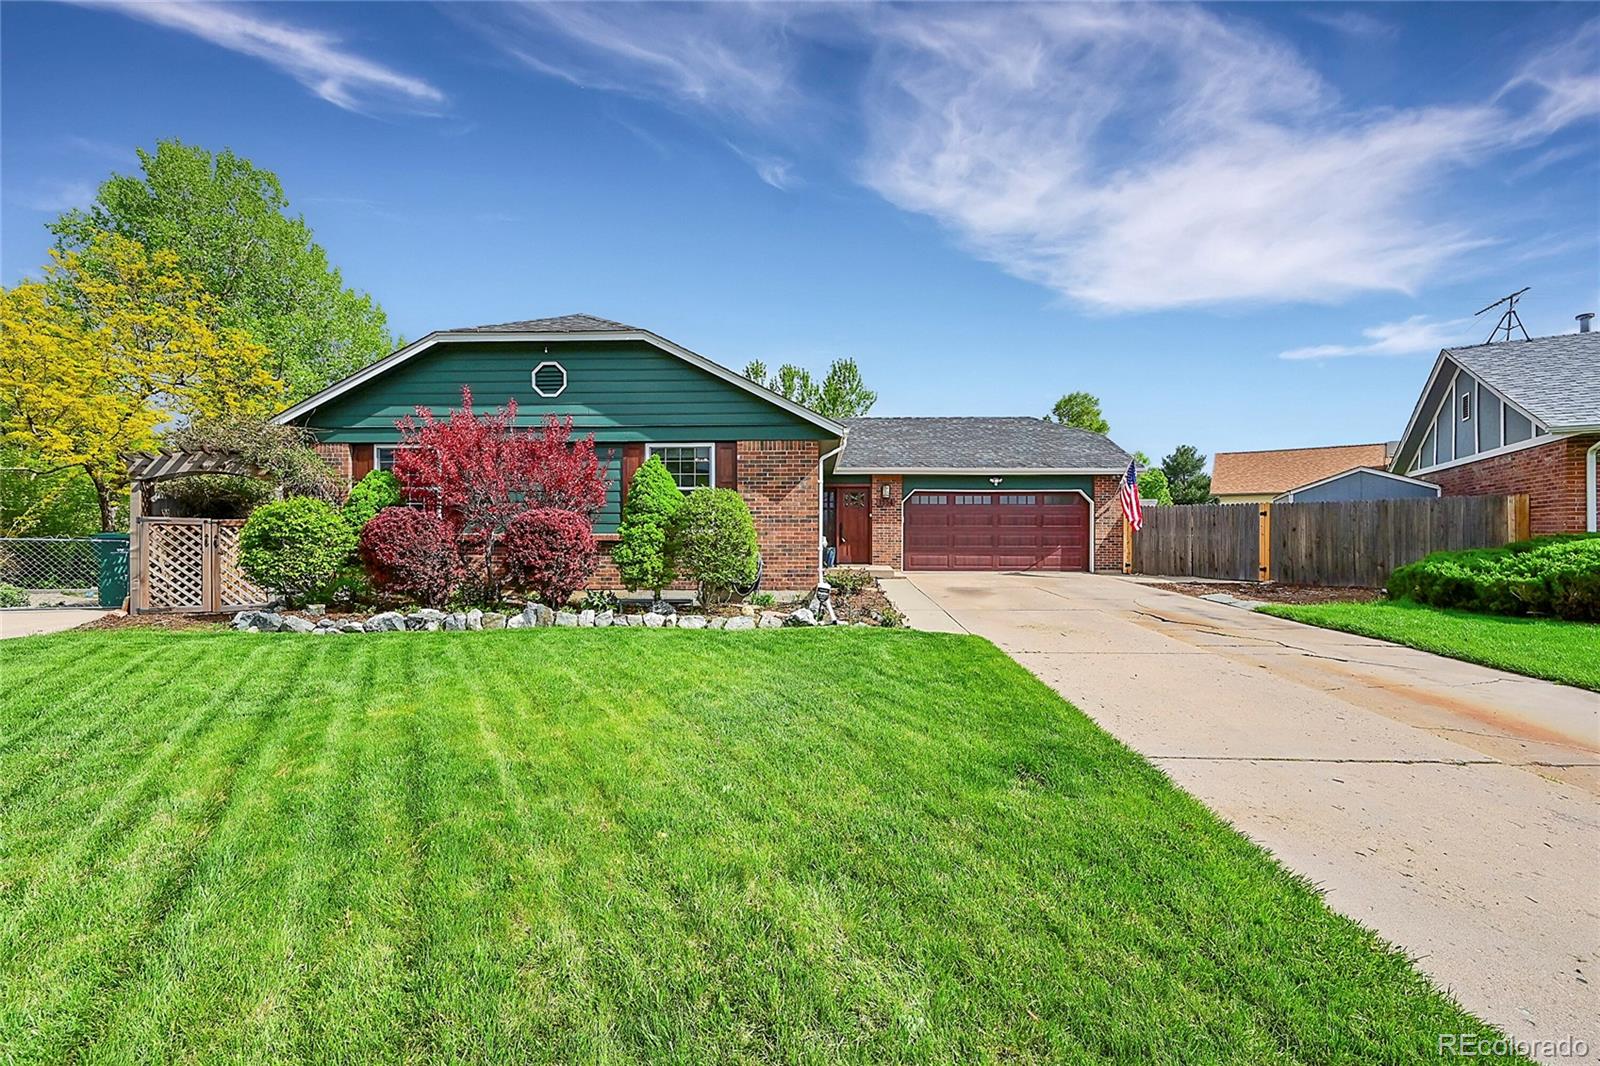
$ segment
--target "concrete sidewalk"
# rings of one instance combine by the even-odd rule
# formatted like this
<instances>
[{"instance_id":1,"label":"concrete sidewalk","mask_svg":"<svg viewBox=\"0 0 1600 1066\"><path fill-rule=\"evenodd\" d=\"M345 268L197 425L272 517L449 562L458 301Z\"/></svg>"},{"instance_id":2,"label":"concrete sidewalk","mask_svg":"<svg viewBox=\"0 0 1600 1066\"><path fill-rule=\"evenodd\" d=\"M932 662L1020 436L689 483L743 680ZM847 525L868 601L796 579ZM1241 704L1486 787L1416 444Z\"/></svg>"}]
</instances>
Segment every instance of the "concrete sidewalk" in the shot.
<instances>
[{"instance_id":1,"label":"concrete sidewalk","mask_svg":"<svg viewBox=\"0 0 1600 1066\"><path fill-rule=\"evenodd\" d=\"M1320 886L1330 904L1399 945L1469 1009L1521 1039L1579 1037L1600 1055L1600 696L1352 635L1319 629L1110 577L1078 574L920 574L884 584L914 626L986 636L1284 863Z\"/></svg>"},{"instance_id":2,"label":"concrete sidewalk","mask_svg":"<svg viewBox=\"0 0 1600 1066\"><path fill-rule=\"evenodd\" d=\"M37 635L68 630L95 620L110 612L99 608L88 609L70 608L16 608L0 611L0 639Z\"/></svg>"}]
</instances>

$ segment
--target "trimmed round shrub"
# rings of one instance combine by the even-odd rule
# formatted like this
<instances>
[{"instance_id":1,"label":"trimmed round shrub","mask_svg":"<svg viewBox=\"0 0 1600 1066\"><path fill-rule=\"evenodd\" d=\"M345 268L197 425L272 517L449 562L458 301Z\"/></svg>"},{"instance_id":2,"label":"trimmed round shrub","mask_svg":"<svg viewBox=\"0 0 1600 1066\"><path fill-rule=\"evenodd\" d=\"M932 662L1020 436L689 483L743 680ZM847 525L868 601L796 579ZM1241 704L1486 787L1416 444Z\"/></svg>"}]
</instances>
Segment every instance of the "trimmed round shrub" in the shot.
<instances>
[{"instance_id":1,"label":"trimmed round shrub","mask_svg":"<svg viewBox=\"0 0 1600 1066\"><path fill-rule=\"evenodd\" d=\"M659 598L660 592L675 580L675 569L669 553L668 535L672 518L684 504L685 497L658 456L652 456L636 470L624 501L618 530L619 540L612 550L611 556L625 587L630 590L649 589Z\"/></svg>"},{"instance_id":2,"label":"trimmed round shrub","mask_svg":"<svg viewBox=\"0 0 1600 1066\"><path fill-rule=\"evenodd\" d=\"M553 607L563 606L573 593L585 585L596 567L598 550L588 519L576 512L551 508L534 508L519 514L508 526L502 543L508 571L513 584L532 593L542 602Z\"/></svg>"},{"instance_id":3,"label":"trimmed round shrub","mask_svg":"<svg viewBox=\"0 0 1600 1066\"><path fill-rule=\"evenodd\" d=\"M402 501L400 482L391 472L374 469L352 488L342 508L343 517L357 534L383 508L400 505Z\"/></svg>"},{"instance_id":4,"label":"trimmed round shrub","mask_svg":"<svg viewBox=\"0 0 1600 1066\"><path fill-rule=\"evenodd\" d=\"M29 593L20 587L6 583L0 583L0 608L27 607L30 603Z\"/></svg>"},{"instance_id":5,"label":"trimmed round shrub","mask_svg":"<svg viewBox=\"0 0 1600 1066\"><path fill-rule=\"evenodd\" d=\"M327 580L348 560L356 544L355 535L332 505L312 497L295 497L266 504L253 511L240 532L240 567L256 583L288 597L296 597Z\"/></svg>"},{"instance_id":6,"label":"trimmed round shrub","mask_svg":"<svg viewBox=\"0 0 1600 1066\"><path fill-rule=\"evenodd\" d=\"M668 554L682 573L696 583L702 605L708 606L728 602L755 581L758 564L758 544L753 519L745 502L735 490L704 488L689 493L671 523L668 540Z\"/></svg>"},{"instance_id":7,"label":"trimmed round shrub","mask_svg":"<svg viewBox=\"0 0 1600 1066\"><path fill-rule=\"evenodd\" d=\"M424 510L402 507L388 507L379 511L363 527L360 536L359 556L374 585L383 592L435 607L444 604L462 579L464 571L455 531L443 518Z\"/></svg>"}]
</instances>

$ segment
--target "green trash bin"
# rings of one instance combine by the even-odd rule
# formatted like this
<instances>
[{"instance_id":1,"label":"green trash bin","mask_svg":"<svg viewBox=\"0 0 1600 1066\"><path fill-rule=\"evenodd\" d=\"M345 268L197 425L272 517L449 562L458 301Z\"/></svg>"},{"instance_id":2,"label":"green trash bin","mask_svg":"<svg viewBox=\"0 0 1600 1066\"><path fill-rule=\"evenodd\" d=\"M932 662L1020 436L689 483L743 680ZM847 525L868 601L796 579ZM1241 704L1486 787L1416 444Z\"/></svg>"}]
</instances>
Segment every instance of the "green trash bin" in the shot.
<instances>
[{"instance_id":1,"label":"green trash bin","mask_svg":"<svg viewBox=\"0 0 1600 1066\"><path fill-rule=\"evenodd\" d=\"M98 586L99 603L103 606L113 608L120 607L129 594L129 535L125 533L97 533L91 537L97 558L99 575Z\"/></svg>"}]
</instances>

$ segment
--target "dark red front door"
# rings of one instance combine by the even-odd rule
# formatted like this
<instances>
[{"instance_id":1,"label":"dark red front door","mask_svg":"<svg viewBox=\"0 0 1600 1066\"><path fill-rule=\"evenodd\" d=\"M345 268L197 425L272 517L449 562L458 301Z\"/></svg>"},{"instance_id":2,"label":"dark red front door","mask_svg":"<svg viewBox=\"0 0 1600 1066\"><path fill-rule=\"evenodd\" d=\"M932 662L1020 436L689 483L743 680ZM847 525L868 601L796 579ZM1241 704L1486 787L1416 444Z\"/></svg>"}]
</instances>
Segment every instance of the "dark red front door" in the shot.
<instances>
[{"instance_id":1,"label":"dark red front door","mask_svg":"<svg viewBox=\"0 0 1600 1066\"><path fill-rule=\"evenodd\" d=\"M869 564L871 559L870 487L839 486L834 488L837 526L837 563L842 564Z\"/></svg>"},{"instance_id":2,"label":"dark red front door","mask_svg":"<svg viewBox=\"0 0 1600 1066\"><path fill-rule=\"evenodd\" d=\"M1081 494L1056 492L964 492L919 490L905 500L904 535L904 565L907 570L996 570L1019 569L1087 570L1089 565L1089 505Z\"/></svg>"}]
</instances>

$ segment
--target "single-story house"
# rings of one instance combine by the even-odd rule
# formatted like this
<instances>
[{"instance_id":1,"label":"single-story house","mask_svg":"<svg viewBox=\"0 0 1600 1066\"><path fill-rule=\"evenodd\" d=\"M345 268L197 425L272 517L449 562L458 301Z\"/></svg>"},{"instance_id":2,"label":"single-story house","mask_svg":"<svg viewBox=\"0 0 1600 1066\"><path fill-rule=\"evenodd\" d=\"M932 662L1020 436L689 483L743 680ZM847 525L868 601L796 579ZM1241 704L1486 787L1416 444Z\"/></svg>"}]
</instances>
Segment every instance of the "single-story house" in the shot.
<instances>
[{"instance_id":1,"label":"single-story house","mask_svg":"<svg viewBox=\"0 0 1600 1066\"><path fill-rule=\"evenodd\" d=\"M1393 473L1382 469L1359 467L1312 482L1275 497L1273 503L1312 502L1342 502L1423 498L1436 498L1442 494L1442 488L1434 483Z\"/></svg>"},{"instance_id":2,"label":"single-story house","mask_svg":"<svg viewBox=\"0 0 1600 1066\"><path fill-rule=\"evenodd\" d=\"M1528 494L1530 532L1544 534L1597 530L1596 462L1600 452L1600 333L1585 332L1440 350L1389 469L1440 485L1444 495Z\"/></svg>"},{"instance_id":3,"label":"single-story house","mask_svg":"<svg viewBox=\"0 0 1600 1066\"><path fill-rule=\"evenodd\" d=\"M1392 443L1378 443L1215 453L1214 457L1211 490L1220 503L1253 503L1270 502L1282 494L1358 468L1386 469L1392 456Z\"/></svg>"},{"instance_id":4,"label":"single-story house","mask_svg":"<svg viewBox=\"0 0 1600 1066\"><path fill-rule=\"evenodd\" d=\"M648 330L592 316L573 315L434 332L278 414L274 422L304 426L348 482L391 465L401 437L394 423L420 405L442 412L458 405L463 384L486 409L516 399L519 425L536 426L548 415L573 418L575 433L592 433L612 488L594 527L606 557L592 581L596 587L618 587L609 556L628 483L648 455L659 455L684 490L713 485L735 489L746 499L754 517L764 564L764 588L801 591L817 581L824 543L835 545L840 563L885 565L897 569L1094 569L1121 572L1122 527L1116 494L1130 456L1103 436L1032 418L860 418L837 423Z\"/></svg>"}]
</instances>

